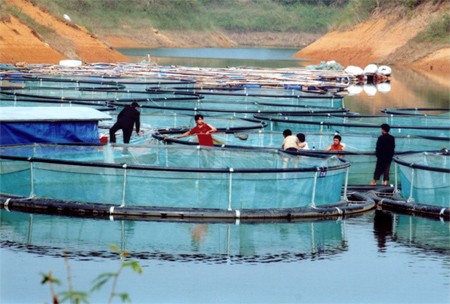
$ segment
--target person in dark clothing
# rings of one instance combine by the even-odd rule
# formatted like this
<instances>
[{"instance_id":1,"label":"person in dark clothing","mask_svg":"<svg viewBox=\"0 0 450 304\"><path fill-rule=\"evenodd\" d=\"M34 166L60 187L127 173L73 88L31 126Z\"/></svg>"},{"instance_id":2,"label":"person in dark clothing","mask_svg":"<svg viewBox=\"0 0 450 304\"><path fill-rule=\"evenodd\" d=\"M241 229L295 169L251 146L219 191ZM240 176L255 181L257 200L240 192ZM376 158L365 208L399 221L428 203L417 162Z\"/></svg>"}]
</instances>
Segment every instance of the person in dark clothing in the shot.
<instances>
[{"instance_id":1,"label":"person in dark clothing","mask_svg":"<svg viewBox=\"0 0 450 304\"><path fill-rule=\"evenodd\" d=\"M382 174L383 176L383 185L387 185L389 181L389 175L392 159L394 155L395 145L395 138L389 134L390 128L389 124L381 124L381 131L382 135L378 137L376 145L376 154L377 160L372 183L371 181L371 185L376 185Z\"/></svg>"},{"instance_id":2,"label":"person in dark clothing","mask_svg":"<svg viewBox=\"0 0 450 304\"><path fill-rule=\"evenodd\" d=\"M123 142L127 144L129 143L132 133L134 124L136 127L136 132L139 136L140 128L140 112L136 109L140 106L137 102L133 102L131 105L127 106L120 112L118 116L117 121L112 127L109 132L111 144L116 142L116 138L115 134L118 130L122 130L123 134Z\"/></svg>"}]
</instances>

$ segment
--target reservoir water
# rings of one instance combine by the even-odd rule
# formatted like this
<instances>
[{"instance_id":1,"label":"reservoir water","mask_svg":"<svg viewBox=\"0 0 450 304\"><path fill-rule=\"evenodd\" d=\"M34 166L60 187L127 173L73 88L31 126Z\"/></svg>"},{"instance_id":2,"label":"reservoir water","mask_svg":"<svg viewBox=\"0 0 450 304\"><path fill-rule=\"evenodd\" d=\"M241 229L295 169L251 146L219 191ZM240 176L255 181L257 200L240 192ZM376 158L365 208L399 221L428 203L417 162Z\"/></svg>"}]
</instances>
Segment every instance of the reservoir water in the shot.
<instances>
[{"instance_id":1,"label":"reservoir water","mask_svg":"<svg viewBox=\"0 0 450 304\"><path fill-rule=\"evenodd\" d=\"M126 268L120 276L115 292L127 292L133 303L450 303L450 225L445 221L383 211L372 211L359 216L284 222L208 222L124 221L112 218L93 219L10 212L4 209L0 213L0 303L51 303L51 293L48 285L41 285L42 273L50 272L63 283L55 288L57 293L68 290L68 267L73 290L87 291L92 287L94 278L103 273L118 271L121 258L109 248L110 243L130 253L128 259L138 261L144 273L138 274ZM258 49L254 50L204 49L199 50L181 49L141 50L120 50L137 62L146 59L149 52L153 61L161 65L177 65L210 67L243 66L277 67L304 66L312 63L305 60L294 60L290 57L295 50ZM364 113L379 113L380 109L388 107L449 107L449 92L447 88L414 71L394 68L390 91L369 96L363 91L358 95L346 97L345 106L353 111ZM112 284L108 284L88 297L91 303L107 303ZM112 303L121 302L117 297Z\"/></svg>"}]
</instances>

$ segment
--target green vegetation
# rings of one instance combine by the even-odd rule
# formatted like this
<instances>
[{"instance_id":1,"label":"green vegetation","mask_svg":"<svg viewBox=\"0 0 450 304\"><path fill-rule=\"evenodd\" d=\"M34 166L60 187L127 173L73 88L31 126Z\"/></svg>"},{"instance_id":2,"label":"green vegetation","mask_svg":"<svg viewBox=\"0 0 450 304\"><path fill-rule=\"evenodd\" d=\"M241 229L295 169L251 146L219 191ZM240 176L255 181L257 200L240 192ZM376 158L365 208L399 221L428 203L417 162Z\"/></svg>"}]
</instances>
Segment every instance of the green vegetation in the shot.
<instances>
[{"instance_id":1,"label":"green vegetation","mask_svg":"<svg viewBox=\"0 0 450 304\"><path fill-rule=\"evenodd\" d=\"M116 289L119 277L125 268L129 268L138 273L142 273L142 269L137 261L126 261L125 259L128 254L127 252L122 252L116 245L110 245L111 249L121 257L122 261L118 271L105 273L100 274L94 281L93 286L89 292L74 290L72 284L72 276L70 267L67 258L65 258L66 261L68 290L56 294L55 285L61 285L61 281L53 276L51 271L46 274L41 272L42 279L41 284L49 284L52 297L52 303L62 303L68 301L71 303L89 303L88 298L92 292L100 289L107 283L111 281L112 285L108 303L112 303L114 298L120 298L122 302L130 302L130 296L126 293L116 293Z\"/></svg>"},{"instance_id":2,"label":"green vegetation","mask_svg":"<svg viewBox=\"0 0 450 304\"><path fill-rule=\"evenodd\" d=\"M418 42L434 42L446 44L450 43L450 16L447 12L440 17L430 22L426 30L419 33L414 39Z\"/></svg>"},{"instance_id":3,"label":"green vegetation","mask_svg":"<svg viewBox=\"0 0 450 304\"><path fill-rule=\"evenodd\" d=\"M236 32L276 32L299 33L303 32L324 33L332 27L343 29L350 27L367 19L377 10L399 9L400 14L410 14L417 6L426 2L430 2L435 5L443 0L225 0L69 0L31 0L60 18L67 13L74 23L81 25L95 33L100 30L109 31L130 31L143 28L165 30L201 31L220 30ZM448 41L448 13L442 19L432 23L427 31L417 37L418 40L429 41ZM20 12L6 6L2 11L0 17L8 13L17 16L44 38L54 35L50 29L38 24Z\"/></svg>"},{"instance_id":4,"label":"green vegetation","mask_svg":"<svg viewBox=\"0 0 450 304\"><path fill-rule=\"evenodd\" d=\"M317 1L305 0L229 0L225 1L217 0L70 0L32 0L36 3L58 16L68 14L74 22L94 30L99 29L111 29L151 27L161 30L214 30L247 31L298 32L325 32L328 28L344 10L348 0L321 0Z\"/></svg>"},{"instance_id":5,"label":"green vegetation","mask_svg":"<svg viewBox=\"0 0 450 304\"><path fill-rule=\"evenodd\" d=\"M14 7L6 6L4 12L6 12L18 18L19 19L29 27L34 30L34 34L39 33L39 34L45 41L45 38L56 33L55 32L54 30L48 27L42 25L33 20L32 18L27 15L23 13L16 7Z\"/></svg>"},{"instance_id":6,"label":"green vegetation","mask_svg":"<svg viewBox=\"0 0 450 304\"><path fill-rule=\"evenodd\" d=\"M346 8L339 17L336 21L335 25L336 24L338 28L343 29L347 28L362 22L370 17L370 16L377 7L377 0L350 0Z\"/></svg>"}]
</instances>

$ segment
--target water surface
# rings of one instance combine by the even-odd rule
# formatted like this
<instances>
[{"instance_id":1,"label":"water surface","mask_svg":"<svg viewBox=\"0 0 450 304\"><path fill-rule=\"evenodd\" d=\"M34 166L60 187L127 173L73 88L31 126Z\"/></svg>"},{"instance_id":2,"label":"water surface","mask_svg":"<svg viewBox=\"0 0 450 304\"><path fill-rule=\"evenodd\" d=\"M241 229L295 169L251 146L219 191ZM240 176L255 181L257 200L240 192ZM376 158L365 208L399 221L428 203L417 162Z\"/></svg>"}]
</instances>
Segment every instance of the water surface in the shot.
<instances>
[{"instance_id":1,"label":"water surface","mask_svg":"<svg viewBox=\"0 0 450 304\"><path fill-rule=\"evenodd\" d=\"M40 272L46 273L50 271L65 284L56 291L67 289L65 255L71 268L74 288L87 291L92 285L92 280L101 273L116 271L120 264L120 258L109 250L108 244L114 244L130 252L130 259L137 260L145 271L140 275L126 269L120 278L118 291L129 293L134 303L354 303L447 303L449 299L450 260L449 229L448 222L375 211L354 218L280 223L207 223L137 222L85 219L10 212L1 209L0 235L1 273L2 278L1 303L42 303L51 299L48 287L40 285ZM109 286L91 297L93 303L106 302Z\"/></svg>"}]
</instances>

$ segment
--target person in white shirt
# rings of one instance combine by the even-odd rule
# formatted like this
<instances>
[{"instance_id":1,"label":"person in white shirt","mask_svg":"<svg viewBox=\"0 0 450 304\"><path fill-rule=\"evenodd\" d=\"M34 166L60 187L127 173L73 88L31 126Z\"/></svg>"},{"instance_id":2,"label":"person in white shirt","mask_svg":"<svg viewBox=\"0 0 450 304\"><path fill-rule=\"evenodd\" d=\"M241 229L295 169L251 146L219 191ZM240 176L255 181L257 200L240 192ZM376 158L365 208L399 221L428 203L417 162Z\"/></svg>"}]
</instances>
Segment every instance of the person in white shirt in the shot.
<instances>
[{"instance_id":1,"label":"person in white shirt","mask_svg":"<svg viewBox=\"0 0 450 304\"><path fill-rule=\"evenodd\" d=\"M298 149L301 150L309 150L309 147L307 141L306 143L306 138L304 133L299 133L296 135L299 141Z\"/></svg>"},{"instance_id":2,"label":"person in white shirt","mask_svg":"<svg viewBox=\"0 0 450 304\"><path fill-rule=\"evenodd\" d=\"M298 151L299 145L300 142L296 136L292 135L292 131L289 129L285 129L283 132L284 140L281 148L285 151L291 151L295 152Z\"/></svg>"}]
</instances>

